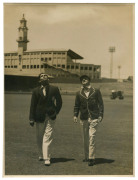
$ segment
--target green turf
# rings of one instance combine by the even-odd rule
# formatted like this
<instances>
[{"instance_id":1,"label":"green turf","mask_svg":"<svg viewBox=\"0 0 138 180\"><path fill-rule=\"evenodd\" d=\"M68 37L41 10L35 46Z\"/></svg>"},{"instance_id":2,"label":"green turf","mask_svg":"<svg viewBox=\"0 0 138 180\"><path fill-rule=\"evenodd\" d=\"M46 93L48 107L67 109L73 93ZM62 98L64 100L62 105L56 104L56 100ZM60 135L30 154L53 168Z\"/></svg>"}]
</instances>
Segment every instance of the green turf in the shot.
<instances>
[{"instance_id":1,"label":"green turf","mask_svg":"<svg viewBox=\"0 0 138 180\"><path fill-rule=\"evenodd\" d=\"M132 97L127 97L123 100L116 99L111 101L109 97L104 97L105 111L104 119L99 127L99 131L97 135L97 153L96 160L97 164L92 167L88 167L87 163L83 163L82 160L84 158L83 153L83 148L80 124L73 124L73 116L74 96L63 96L63 107L56 121L55 130L55 138L53 142L52 155L53 159L52 160L53 162L50 167L45 167L43 162L39 162L38 158L35 134L35 127L30 127L28 118L29 114L30 101L31 95L9 94L5 94L5 160L4 169L6 175L132 175L133 173L133 101Z\"/></svg>"}]
</instances>

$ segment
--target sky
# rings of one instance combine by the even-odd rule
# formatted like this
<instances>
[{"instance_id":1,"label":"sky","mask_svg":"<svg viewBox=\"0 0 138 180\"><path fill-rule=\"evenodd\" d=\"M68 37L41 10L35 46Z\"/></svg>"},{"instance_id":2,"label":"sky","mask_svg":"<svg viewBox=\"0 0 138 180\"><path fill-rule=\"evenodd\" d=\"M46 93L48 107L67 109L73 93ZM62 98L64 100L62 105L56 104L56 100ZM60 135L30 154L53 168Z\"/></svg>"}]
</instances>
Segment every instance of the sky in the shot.
<instances>
[{"instance_id":1,"label":"sky","mask_svg":"<svg viewBox=\"0 0 138 180\"><path fill-rule=\"evenodd\" d=\"M120 73L120 78L126 78L133 75L134 61L134 45L135 41L134 36L134 4L122 3L124 4L95 4L91 3L75 4L45 4L39 3L33 4L25 3L23 4L19 3L8 4L4 3L4 51L17 51L17 44L16 40L18 37L18 28L20 24L20 20L24 14L27 21L28 33L28 37L29 41L27 50L48 49L70 49L81 55L84 59L77 62L101 65L101 77L110 77L110 70L111 54L109 51L109 47L115 46L115 51L113 54L113 71L112 78L119 78L119 73L118 66L121 66Z\"/></svg>"}]
</instances>

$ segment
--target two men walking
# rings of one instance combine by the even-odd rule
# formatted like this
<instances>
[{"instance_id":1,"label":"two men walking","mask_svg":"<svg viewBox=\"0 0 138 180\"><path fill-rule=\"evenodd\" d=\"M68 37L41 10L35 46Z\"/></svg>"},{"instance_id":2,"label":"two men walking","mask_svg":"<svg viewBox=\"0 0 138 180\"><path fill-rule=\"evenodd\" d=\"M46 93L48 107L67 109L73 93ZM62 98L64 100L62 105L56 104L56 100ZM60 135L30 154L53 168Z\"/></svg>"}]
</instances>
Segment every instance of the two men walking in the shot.
<instances>
[{"instance_id":1,"label":"two men walking","mask_svg":"<svg viewBox=\"0 0 138 180\"><path fill-rule=\"evenodd\" d=\"M53 140L53 136L54 126L57 114L60 112L62 105L62 99L58 88L54 86L49 85L48 75L43 73L39 75L40 87L38 87L33 90L30 109L30 125L33 126L36 122L36 129L37 141L39 156L39 160L45 160L45 164L46 166L50 165L50 147ZM93 166L95 162L95 142L96 134L99 122L101 122L103 118L103 112L104 108L101 94L99 90L91 87L90 82L90 78L85 75L80 77L80 79L82 86L81 90L76 94L74 110L74 123L77 123L79 112L80 114L80 123L83 128L84 153L85 158L83 161L88 163L89 166Z\"/></svg>"}]
</instances>

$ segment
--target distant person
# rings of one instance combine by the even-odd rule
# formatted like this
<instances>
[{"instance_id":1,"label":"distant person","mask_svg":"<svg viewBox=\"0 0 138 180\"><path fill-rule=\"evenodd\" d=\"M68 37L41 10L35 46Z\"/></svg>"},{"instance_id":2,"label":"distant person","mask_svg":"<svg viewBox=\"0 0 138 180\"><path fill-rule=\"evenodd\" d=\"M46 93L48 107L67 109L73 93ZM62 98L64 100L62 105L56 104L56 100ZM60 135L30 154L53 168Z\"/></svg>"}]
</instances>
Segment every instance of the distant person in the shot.
<instances>
[{"instance_id":1,"label":"distant person","mask_svg":"<svg viewBox=\"0 0 138 180\"><path fill-rule=\"evenodd\" d=\"M51 165L50 164L50 147L52 143L53 139L53 134L56 117L60 111L62 106L62 100L58 87L53 86L49 84L49 79L47 74L43 73L42 72L39 76L39 80L40 86L35 88L32 93L31 104L30 109L30 113L29 118L30 122L29 122L31 126L34 126L34 122L36 125L36 131L37 143L38 147L39 159L40 161L44 160L44 164L47 166Z\"/></svg>"},{"instance_id":2,"label":"distant person","mask_svg":"<svg viewBox=\"0 0 138 180\"><path fill-rule=\"evenodd\" d=\"M88 162L88 166L93 166L95 163L95 146L96 134L99 123L100 122L102 121L103 117L104 107L101 93L99 89L96 89L90 85L90 78L86 75L84 75L80 77L80 79L82 86L80 91L76 93L76 96L74 110L74 123L77 123L78 119L79 111L80 113L80 124L82 125L83 129L83 135L84 147L84 151L85 159L82 161L84 162Z\"/></svg>"}]
</instances>

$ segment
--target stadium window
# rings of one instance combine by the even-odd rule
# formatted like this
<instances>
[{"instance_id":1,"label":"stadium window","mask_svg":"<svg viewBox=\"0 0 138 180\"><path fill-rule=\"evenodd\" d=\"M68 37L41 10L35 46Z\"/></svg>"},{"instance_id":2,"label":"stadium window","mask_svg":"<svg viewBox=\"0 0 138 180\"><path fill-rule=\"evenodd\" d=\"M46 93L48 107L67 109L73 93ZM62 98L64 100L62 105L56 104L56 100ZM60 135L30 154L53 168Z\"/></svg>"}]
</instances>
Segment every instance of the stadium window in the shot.
<instances>
[{"instance_id":1,"label":"stadium window","mask_svg":"<svg viewBox=\"0 0 138 180\"><path fill-rule=\"evenodd\" d=\"M67 65L67 69L70 69L70 65Z\"/></svg>"},{"instance_id":2,"label":"stadium window","mask_svg":"<svg viewBox=\"0 0 138 180\"><path fill-rule=\"evenodd\" d=\"M92 70L92 67L89 67L89 70Z\"/></svg>"},{"instance_id":3,"label":"stadium window","mask_svg":"<svg viewBox=\"0 0 138 180\"><path fill-rule=\"evenodd\" d=\"M47 68L47 65L45 63L44 68Z\"/></svg>"},{"instance_id":4,"label":"stadium window","mask_svg":"<svg viewBox=\"0 0 138 180\"><path fill-rule=\"evenodd\" d=\"M88 70L88 67L85 67L85 70Z\"/></svg>"},{"instance_id":5,"label":"stadium window","mask_svg":"<svg viewBox=\"0 0 138 180\"><path fill-rule=\"evenodd\" d=\"M96 66L94 69L94 73L96 70Z\"/></svg>"},{"instance_id":6,"label":"stadium window","mask_svg":"<svg viewBox=\"0 0 138 180\"><path fill-rule=\"evenodd\" d=\"M29 65L27 65L27 69L29 69Z\"/></svg>"},{"instance_id":7,"label":"stadium window","mask_svg":"<svg viewBox=\"0 0 138 180\"><path fill-rule=\"evenodd\" d=\"M62 55L65 55L65 53L62 53Z\"/></svg>"},{"instance_id":8,"label":"stadium window","mask_svg":"<svg viewBox=\"0 0 138 180\"><path fill-rule=\"evenodd\" d=\"M76 68L77 69L79 69L77 65Z\"/></svg>"},{"instance_id":9,"label":"stadium window","mask_svg":"<svg viewBox=\"0 0 138 180\"><path fill-rule=\"evenodd\" d=\"M32 66L31 64L30 69L33 69L33 65Z\"/></svg>"},{"instance_id":10,"label":"stadium window","mask_svg":"<svg viewBox=\"0 0 138 180\"><path fill-rule=\"evenodd\" d=\"M41 65L41 68L43 68L43 65Z\"/></svg>"},{"instance_id":11,"label":"stadium window","mask_svg":"<svg viewBox=\"0 0 138 180\"><path fill-rule=\"evenodd\" d=\"M81 67L81 70L83 70L83 67Z\"/></svg>"},{"instance_id":12,"label":"stadium window","mask_svg":"<svg viewBox=\"0 0 138 180\"><path fill-rule=\"evenodd\" d=\"M72 64L71 69L74 69L74 65L73 66Z\"/></svg>"},{"instance_id":13,"label":"stadium window","mask_svg":"<svg viewBox=\"0 0 138 180\"><path fill-rule=\"evenodd\" d=\"M7 66L4 67L7 68Z\"/></svg>"},{"instance_id":14,"label":"stadium window","mask_svg":"<svg viewBox=\"0 0 138 180\"><path fill-rule=\"evenodd\" d=\"M60 67L60 64L58 64L57 67Z\"/></svg>"},{"instance_id":15,"label":"stadium window","mask_svg":"<svg viewBox=\"0 0 138 180\"><path fill-rule=\"evenodd\" d=\"M7 67L10 68L10 66Z\"/></svg>"},{"instance_id":16,"label":"stadium window","mask_svg":"<svg viewBox=\"0 0 138 180\"><path fill-rule=\"evenodd\" d=\"M56 67L56 64L53 64L54 67Z\"/></svg>"},{"instance_id":17,"label":"stadium window","mask_svg":"<svg viewBox=\"0 0 138 180\"><path fill-rule=\"evenodd\" d=\"M45 60L43 59L45 58L41 58L41 61Z\"/></svg>"},{"instance_id":18,"label":"stadium window","mask_svg":"<svg viewBox=\"0 0 138 180\"><path fill-rule=\"evenodd\" d=\"M35 70L36 69L36 65L34 65Z\"/></svg>"},{"instance_id":19,"label":"stadium window","mask_svg":"<svg viewBox=\"0 0 138 180\"><path fill-rule=\"evenodd\" d=\"M17 68L16 64L14 67L15 68Z\"/></svg>"},{"instance_id":20,"label":"stadium window","mask_svg":"<svg viewBox=\"0 0 138 180\"><path fill-rule=\"evenodd\" d=\"M37 65L37 68L39 68L39 65Z\"/></svg>"},{"instance_id":21,"label":"stadium window","mask_svg":"<svg viewBox=\"0 0 138 180\"><path fill-rule=\"evenodd\" d=\"M22 65L22 69L26 69L26 65Z\"/></svg>"},{"instance_id":22,"label":"stadium window","mask_svg":"<svg viewBox=\"0 0 138 180\"><path fill-rule=\"evenodd\" d=\"M51 57L50 56L49 61L51 61Z\"/></svg>"},{"instance_id":23,"label":"stadium window","mask_svg":"<svg viewBox=\"0 0 138 180\"><path fill-rule=\"evenodd\" d=\"M47 62L47 58L45 58L45 62Z\"/></svg>"},{"instance_id":24,"label":"stadium window","mask_svg":"<svg viewBox=\"0 0 138 180\"><path fill-rule=\"evenodd\" d=\"M10 67L13 68L13 66Z\"/></svg>"},{"instance_id":25,"label":"stadium window","mask_svg":"<svg viewBox=\"0 0 138 180\"><path fill-rule=\"evenodd\" d=\"M62 65L62 68L65 68L65 65Z\"/></svg>"}]
</instances>

